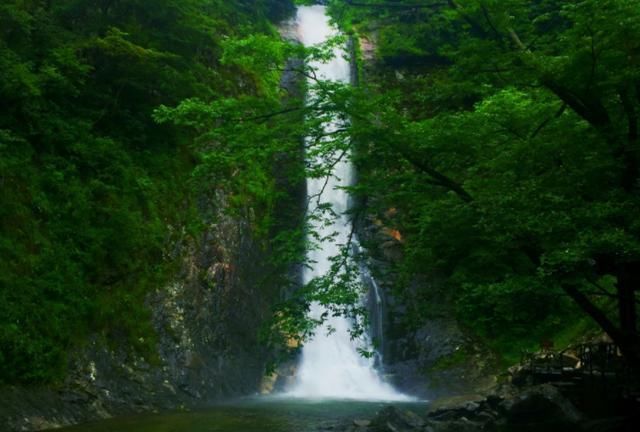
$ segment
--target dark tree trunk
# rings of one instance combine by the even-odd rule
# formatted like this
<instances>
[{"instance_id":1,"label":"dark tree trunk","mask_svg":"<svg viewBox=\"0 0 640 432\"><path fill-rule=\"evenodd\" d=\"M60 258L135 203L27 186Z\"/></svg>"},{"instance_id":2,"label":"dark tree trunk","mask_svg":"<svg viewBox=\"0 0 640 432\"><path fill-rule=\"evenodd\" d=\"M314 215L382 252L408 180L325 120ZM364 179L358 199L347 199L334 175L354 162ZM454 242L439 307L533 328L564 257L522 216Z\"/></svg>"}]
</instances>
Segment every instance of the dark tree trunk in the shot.
<instances>
[{"instance_id":1,"label":"dark tree trunk","mask_svg":"<svg viewBox=\"0 0 640 432\"><path fill-rule=\"evenodd\" d=\"M636 186L640 170L637 147L639 138L638 123L638 115L630 92L625 89L619 92L623 108L627 117L628 128L627 139L627 143L622 148L625 164L625 171L623 177L623 187L628 191L633 190Z\"/></svg>"},{"instance_id":2,"label":"dark tree trunk","mask_svg":"<svg viewBox=\"0 0 640 432\"><path fill-rule=\"evenodd\" d=\"M617 292L620 328L625 337L632 339L638 339L636 303L635 292L640 284L640 264L636 263L626 263L620 265L617 275Z\"/></svg>"},{"instance_id":3,"label":"dark tree trunk","mask_svg":"<svg viewBox=\"0 0 640 432\"><path fill-rule=\"evenodd\" d=\"M577 305L593 319L610 336L613 341L619 348L629 365L636 373L640 373L640 340L636 332L635 336L628 334L613 323L600 308L599 308L583 293L575 286L570 285L563 286L566 293L575 301ZM635 309L635 301L633 303Z\"/></svg>"}]
</instances>

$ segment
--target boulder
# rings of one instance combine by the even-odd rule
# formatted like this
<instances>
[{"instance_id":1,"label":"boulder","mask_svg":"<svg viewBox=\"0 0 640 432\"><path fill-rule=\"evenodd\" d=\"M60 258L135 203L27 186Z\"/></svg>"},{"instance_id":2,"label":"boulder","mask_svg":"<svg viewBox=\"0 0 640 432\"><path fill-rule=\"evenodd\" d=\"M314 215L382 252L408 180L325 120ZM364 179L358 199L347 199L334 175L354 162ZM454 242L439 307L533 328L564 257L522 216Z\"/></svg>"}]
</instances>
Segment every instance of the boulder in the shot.
<instances>
[{"instance_id":1,"label":"boulder","mask_svg":"<svg viewBox=\"0 0 640 432\"><path fill-rule=\"evenodd\" d=\"M382 409L371 422L370 426L370 430L376 432L400 432L420 430L425 426L425 422L420 416L410 411L404 410L392 406Z\"/></svg>"},{"instance_id":2,"label":"boulder","mask_svg":"<svg viewBox=\"0 0 640 432\"><path fill-rule=\"evenodd\" d=\"M502 401L499 406L501 413L505 418L507 423L515 425L522 424L547 423L568 424L577 424L582 420L582 416L569 400L564 397L557 388L549 384L544 384L529 388L513 396Z\"/></svg>"},{"instance_id":3,"label":"boulder","mask_svg":"<svg viewBox=\"0 0 640 432\"><path fill-rule=\"evenodd\" d=\"M438 400L434 402L428 415L429 419L436 421L448 421L457 420L464 418L474 420L478 417L487 418L482 414L489 407L486 401L481 395L462 395Z\"/></svg>"},{"instance_id":4,"label":"boulder","mask_svg":"<svg viewBox=\"0 0 640 432\"><path fill-rule=\"evenodd\" d=\"M484 430L483 424L478 422L474 422L463 417L459 419L448 421L429 421L424 429L427 432L478 432Z\"/></svg>"}]
</instances>

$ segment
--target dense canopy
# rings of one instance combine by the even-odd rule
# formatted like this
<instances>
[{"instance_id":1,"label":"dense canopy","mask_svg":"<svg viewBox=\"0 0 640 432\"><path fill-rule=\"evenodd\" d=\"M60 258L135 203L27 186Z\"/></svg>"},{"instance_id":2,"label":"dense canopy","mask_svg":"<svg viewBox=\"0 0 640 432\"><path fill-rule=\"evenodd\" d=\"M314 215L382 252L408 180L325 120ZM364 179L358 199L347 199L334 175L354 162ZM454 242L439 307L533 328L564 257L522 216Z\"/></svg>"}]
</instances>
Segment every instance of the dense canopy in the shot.
<instances>
[{"instance_id":1,"label":"dense canopy","mask_svg":"<svg viewBox=\"0 0 640 432\"><path fill-rule=\"evenodd\" d=\"M276 236L274 209L281 205L283 176L288 188L309 176L323 177L350 147L359 173L354 217L366 215L386 225L403 252L393 264L398 284L394 295L407 301L406 327L416 326L430 315L428 285L410 282L421 276L445 292L468 331L511 361L520 349L535 346L542 338L571 338L594 324L613 338L631 364L640 364L640 339L637 329L637 289L640 283L640 148L638 125L640 106L640 0L331 0L327 2L335 22L350 36L359 71L355 86L318 81L311 69L287 59L327 57L328 47L305 49L281 39L273 24L292 11L290 2L274 0L121 0L9 1L0 4L0 189L0 381L50 381L64 373L65 352L92 332L125 335L143 352L153 352L153 334L144 301L149 291L173 278L180 260L169 251L178 234L194 235L202 228L201 196L222 189L228 194L227 211L250 216L253 233L274 244L274 262L300 264L304 223ZM294 293L286 288L271 330L281 336L302 338L312 330L303 313L313 299L332 306L335 313L362 314L353 273L340 270L352 264L345 249L331 274ZM308 82L316 97L304 107L295 91L281 84L284 71ZM304 135L316 162L303 165L299 159ZM339 115L345 126L328 135L322 124ZM331 209L325 208L311 218L331 217Z\"/></svg>"}]
</instances>

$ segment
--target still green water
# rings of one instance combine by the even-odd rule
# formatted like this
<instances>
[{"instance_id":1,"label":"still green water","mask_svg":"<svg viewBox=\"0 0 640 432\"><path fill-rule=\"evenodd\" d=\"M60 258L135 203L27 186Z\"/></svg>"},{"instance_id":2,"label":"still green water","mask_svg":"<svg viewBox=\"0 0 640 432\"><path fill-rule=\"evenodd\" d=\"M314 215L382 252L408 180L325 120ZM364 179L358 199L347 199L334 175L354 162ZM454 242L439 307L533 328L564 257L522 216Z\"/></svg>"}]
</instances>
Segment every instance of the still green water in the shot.
<instances>
[{"instance_id":1,"label":"still green water","mask_svg":"<svg viewBox=\"0 0 640 432\"><path fill-rule=\"evenodd\" d=\"M390 404L381 402L369 402L342 400L322 400L316 401L265 397L261 398L256 397L237 400L197 411L144 415L118 418L66 428L61 430L65 432L314 432L326 430L331 426L351 422L355 419L373 417L376 412ZM427 403L393 403L394 407L401 405L416 412L424 411Z\"/></svg>"}]
</instances>

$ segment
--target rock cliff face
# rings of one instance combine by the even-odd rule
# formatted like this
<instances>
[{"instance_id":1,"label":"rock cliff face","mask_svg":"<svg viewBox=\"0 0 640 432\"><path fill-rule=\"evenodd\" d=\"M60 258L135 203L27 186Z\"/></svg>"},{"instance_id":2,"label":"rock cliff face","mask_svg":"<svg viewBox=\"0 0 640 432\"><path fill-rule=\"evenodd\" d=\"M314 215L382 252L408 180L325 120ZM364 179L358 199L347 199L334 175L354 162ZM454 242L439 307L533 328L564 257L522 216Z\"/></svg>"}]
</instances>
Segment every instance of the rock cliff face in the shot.
<instances>
[{"instance_id":1,"label":"rock cliff face","mask_svg":"<svg viewBox=\"0 0 640 432\"><path fill-rule=\"evenodd\" d=\"M463 330L455 318L456 313L449 294L443 290L439 280L416 274L404 289L397 289L400 282L396 267L403 260L403 246L396 233L386 228L382 222L371 214L358 227L359 236L363 244L368 245L369 267L380 288L384 303L382 322L383 343L380 348L387 377L400 390L409 394L430 399L449 395L481 392L495 384L495 360L490 352ZM408 315L415 299L419 294L421 302L429 304L428 310L420 311L420 321L411 320Z\"/></svg>"},{"instance_id":2,"label":"rock cliff face","mask_svg":"<svg viewBox=\"0 0 640 432\"><path fill-rule=\"evenodd\" d=\"M97 334L83 348L70 354L69 372L65 382L56 387L36 388L11 387L0 390L0 430L39 430L123 414L194 406L222 397L257 392L264 370L265 351L257 341L259 327L268 314L271 302L279 297L278 288L269 282L269 270L266 258L267 251L252 240L246 218L228 217L220 210L202 209L212 221L202 235L196 239L175 233L178 240L173 246L173 253L183 257L183 265L173 282L148 295L147 304L157 336L157 358L140 358L124 339L107 343ZM218 193L216 200L218 209L225 197Z\"/></svg>"}]
</instances>

